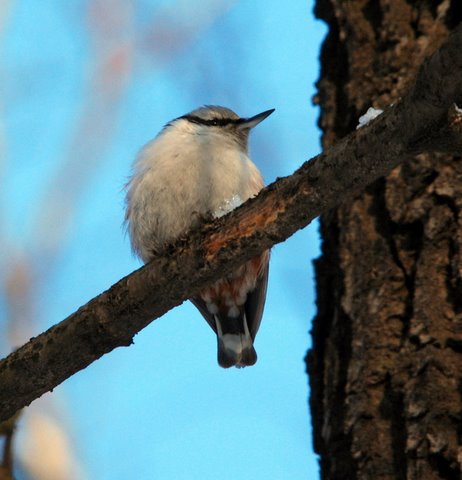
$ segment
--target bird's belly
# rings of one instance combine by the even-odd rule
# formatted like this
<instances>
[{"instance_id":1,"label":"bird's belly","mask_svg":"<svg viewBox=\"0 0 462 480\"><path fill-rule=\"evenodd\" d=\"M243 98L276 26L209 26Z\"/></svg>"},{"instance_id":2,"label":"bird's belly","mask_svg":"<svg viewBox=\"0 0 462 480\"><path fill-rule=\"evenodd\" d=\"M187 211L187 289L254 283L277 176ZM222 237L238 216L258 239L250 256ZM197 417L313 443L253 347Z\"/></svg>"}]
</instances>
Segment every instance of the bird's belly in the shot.
<instances>
[{"instance_id":1,"label":"bird's belly","mask_svg":"<svg viewBox=\"0 0 462 480\"><path fill-rule=\"evenodd\" d=\"M229 212L257 193L261 187L249 173L246 167L237 162L233 162L220 168L205 162L197 162L192 164L179 166L177 170L177 175L173 176L168 172L158 172L160 183L163 187L153 194L153 201L150 206L149 214L157 218L156 234L162 242L170 242L202 223L206 219L213 217L219 217Z\"/></svg>"},{"instance_id":2,"label":"bird's belly","mask_svg":"<svg viewBox=\"0 0 462 480\"><path fill-rule=\"evenodd\" d=\"M165 152L169 154L156 156L154 161L150 160L144 172L130 188L130 218L129 227L133 245L135 250L145 262L150 260L155 252L161 251L167 245L186 235L189 230L196 228L207 219L224 215L251 197L257 194L263 185L260 173L245 153L230 149L217 150L205 156L203 147L197 151L197 144L187 143L176 150Z\"/></svg>"}]
</instances>

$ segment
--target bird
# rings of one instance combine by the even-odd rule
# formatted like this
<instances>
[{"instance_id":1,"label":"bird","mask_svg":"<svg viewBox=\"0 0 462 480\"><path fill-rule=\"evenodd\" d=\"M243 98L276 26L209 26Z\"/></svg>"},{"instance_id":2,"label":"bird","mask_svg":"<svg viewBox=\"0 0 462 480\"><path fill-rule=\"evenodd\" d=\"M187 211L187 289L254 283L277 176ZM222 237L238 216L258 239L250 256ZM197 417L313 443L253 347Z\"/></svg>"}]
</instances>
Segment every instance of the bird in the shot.
<instances>
[{"instance_id":1,"label":"bird","mask_svg":"<svg viewBox=\"0 0 462 480\"><path fill-rule=\"evenodd\" d=\"M273 113L271 109L250 117L242 118L229 108L213 105L200 107L167 123L157 136L141 149L133 164L131 177L126 185L126 206L125 221L133 252L145 263L193 230L199 228L206 219L221 217L258 193L264 186L261 173L249 157L248 147L249 131ZM190 299L217 335L217 358L219 366L226 368L234 366L238 368L254 365L258 358L253 344L260 325L265 303L267 290L270 252L267 250L209 286Z\"/></svg>"}]
</instances>

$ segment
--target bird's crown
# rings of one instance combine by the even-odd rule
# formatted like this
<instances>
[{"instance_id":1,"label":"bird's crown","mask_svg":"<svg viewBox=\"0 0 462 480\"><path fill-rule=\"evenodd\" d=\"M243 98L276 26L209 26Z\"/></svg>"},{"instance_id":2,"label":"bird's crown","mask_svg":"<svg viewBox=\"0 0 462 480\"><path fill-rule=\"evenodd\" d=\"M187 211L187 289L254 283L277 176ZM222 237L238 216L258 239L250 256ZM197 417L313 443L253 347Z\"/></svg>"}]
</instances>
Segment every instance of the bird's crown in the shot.
<instances>
[{"instance_id":1,"label":"bird's crown","mask_svg":"<svg viewBox=\"0 0 462 480\"><path fill-rule=\"evenodd\" d=\"M235 112L228 108L220 106L202 106L179 118L198 124L210 126L216 126L237 125L241 120L239 116Z\"/></svg>"}]
</instances>

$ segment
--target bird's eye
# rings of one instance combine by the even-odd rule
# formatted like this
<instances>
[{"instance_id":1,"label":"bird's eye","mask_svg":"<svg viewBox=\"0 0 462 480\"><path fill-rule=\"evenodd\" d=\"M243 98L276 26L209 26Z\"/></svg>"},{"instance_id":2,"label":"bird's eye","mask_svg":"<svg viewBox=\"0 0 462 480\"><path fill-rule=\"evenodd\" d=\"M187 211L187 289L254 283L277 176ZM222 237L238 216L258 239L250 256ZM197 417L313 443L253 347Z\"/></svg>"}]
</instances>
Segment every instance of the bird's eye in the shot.
<instances>
[{"instance_id":1,"label":"bird's eye","mask_svg":"<svg viewBox=\"0 0 462 480\"><path fill-rule=\"evenodd\" d=\"M211 123L211 125L216 126L218 126L218 121L216 120L212 120Z\"/></svg>"}]
</instances>

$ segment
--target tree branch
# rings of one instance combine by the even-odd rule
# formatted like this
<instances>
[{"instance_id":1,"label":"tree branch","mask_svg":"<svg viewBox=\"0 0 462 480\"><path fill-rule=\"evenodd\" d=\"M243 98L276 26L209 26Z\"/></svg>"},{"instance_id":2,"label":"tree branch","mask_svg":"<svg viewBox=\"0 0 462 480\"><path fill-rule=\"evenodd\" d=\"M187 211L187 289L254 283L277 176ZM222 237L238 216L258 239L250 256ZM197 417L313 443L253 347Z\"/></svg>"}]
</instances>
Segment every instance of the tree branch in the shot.
<instances>
[{"instance_id":1,"label":"tree branch","mask_svg":"<svg viewBox=\"0 0 462 480\"><path fill-rule=\"evenodd\" d=\"M171 248L144 267L127 276L64 320L30 341L0 362L0 421L8 418L17 411L114 348L131 345L133 336L152 321L257 254L284 240L316 217L363 190L366 186L411 156L426 150L434 150L444 145L445 150L457 155L462 155L461 141L457 126L461 122L460 113L452 106L461 100L462 86L462 26L452 33L445 45L424 64L410 93L367 126L358 130L341 141L337 145L306 163L292 175L278 180L263 190L259 195L228 215L205 226Z\"/></svg>"}]
</instances>

